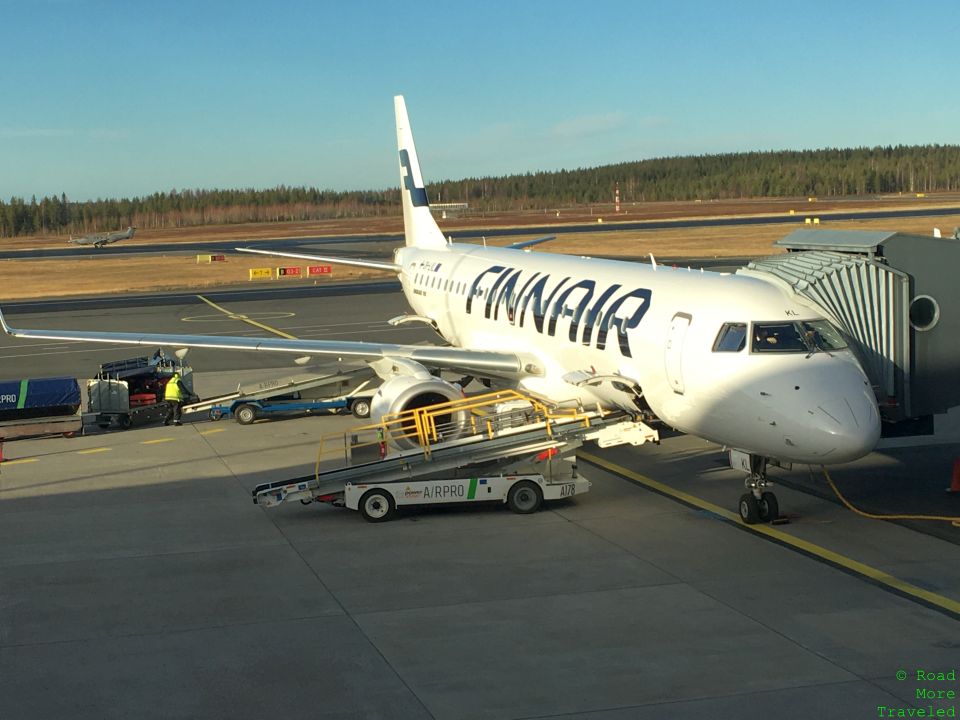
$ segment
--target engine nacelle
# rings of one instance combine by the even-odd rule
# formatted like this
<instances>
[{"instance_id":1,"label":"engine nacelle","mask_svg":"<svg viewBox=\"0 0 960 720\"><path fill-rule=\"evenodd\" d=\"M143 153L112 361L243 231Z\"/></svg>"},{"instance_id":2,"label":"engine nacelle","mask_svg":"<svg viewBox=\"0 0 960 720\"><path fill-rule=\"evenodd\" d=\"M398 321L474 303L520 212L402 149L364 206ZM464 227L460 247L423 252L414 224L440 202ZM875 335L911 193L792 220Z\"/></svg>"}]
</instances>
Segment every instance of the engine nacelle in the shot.
<instances>
[{"instance_id":1,"label":"engine nacelle","mask_svg":"<svg viewBox=\"0 0 960 720\"><path fill-rule=\"evenodd\" d=\"M462 399L464 394L459 386L425 373L413 376L409 375L395 376L383 383L373 398L371 404L371 422L380 422L385 416ZM437 441L454 439L461 436L469 424L469 415L465 410L436 416ZM415 425L411 422L402 427L391 426L390 442L402 450L418 446Z\"/></svg>"}]
</instances>

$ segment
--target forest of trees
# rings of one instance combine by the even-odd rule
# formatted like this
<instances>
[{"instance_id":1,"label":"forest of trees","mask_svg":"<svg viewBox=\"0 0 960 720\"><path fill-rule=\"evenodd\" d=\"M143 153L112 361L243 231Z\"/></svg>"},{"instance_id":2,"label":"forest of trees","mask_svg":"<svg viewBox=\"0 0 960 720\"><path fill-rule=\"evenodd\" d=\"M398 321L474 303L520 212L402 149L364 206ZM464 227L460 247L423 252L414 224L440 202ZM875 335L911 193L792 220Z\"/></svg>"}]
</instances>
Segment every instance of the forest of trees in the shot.
<instances>
[{"instance_id":1,"label":"forest of trees","mask_svg":"<svg viewBox=\"0 0 960 720\"><path fill-rule=\"evenodd\" d=\"M444 181L427 185L431 201L469 203L472 210L489 211L549 209L583 204L612 202L614 185L619 184L622 202L769 197L874 195L878 193L960 191L960 145L926 145L864 148L739 153L651 159L592 168ZM72 202L65 195L0 202L0 237L41 234L79 234L117 229L132 225L143 229L211 224L316 220L329 218L395 215L400 213L398 189L342 192L282 186L264 190L173 190L144 197Z\"/></svg>"}]
</instances>

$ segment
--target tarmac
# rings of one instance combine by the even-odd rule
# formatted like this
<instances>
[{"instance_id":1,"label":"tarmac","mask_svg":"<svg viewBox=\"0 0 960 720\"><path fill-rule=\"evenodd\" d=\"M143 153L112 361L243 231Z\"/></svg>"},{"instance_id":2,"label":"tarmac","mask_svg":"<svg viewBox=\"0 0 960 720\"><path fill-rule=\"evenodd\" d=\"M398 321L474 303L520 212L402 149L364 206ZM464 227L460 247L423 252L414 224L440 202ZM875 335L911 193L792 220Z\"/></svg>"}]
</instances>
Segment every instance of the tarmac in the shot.
<instances>
[{"instance_id":1,"label":"tarmac","mask_svg":"<svg viewBox=\"0 0 960 720\"><path fill-rule=\"evenodd\" d=\"M534 718L879 717L878 708L956 711L956 698L918 699L918 690L960 691L949 675L960 658L960 529L943 522L940 534L858 516L842 507L802 469L772 472L788 525L745 527L732 514L743 480L726 466L721 448L680 434L640 448L584 449L579 467L594 484L590 493L523 517L496 506L410 510L389 523L369 525L355 512L323 505L262 508L250 502L254 485L311 473L320 434L348 429L352 418L317 416L240 425L197 418L180 427L150 426L117 432L6 443L0 471L0 718L25 718ZM832 473L840 486L862 501L869 478L901 476L916 485L947 484L955 445L941 444L922 449L891 447ZM369 320L368 334L392 332L371 318L388 317L395 304L385 297L352 299L351 316L298 305L295 318L272 323L282 329ZM200 395L216 395L246 381L292 373L291 367L224 369L231 360L191 353ZM15 339L3 338L0 351L14 362L56 364L88 352L78 346L14 348ZM235 313L279 312L265 302L237 305ZM167 330L198 309L184 306L161 322ZM91 362L137 354L116 348L89 356ZM960 504L938 487L944 511L960 515ZM917 680L917 671L944 673L941 680ZM113 328L122 329L128 315L114 313ZM49 319L71 328L80 317Z\"/></svg>"}]
</instances>

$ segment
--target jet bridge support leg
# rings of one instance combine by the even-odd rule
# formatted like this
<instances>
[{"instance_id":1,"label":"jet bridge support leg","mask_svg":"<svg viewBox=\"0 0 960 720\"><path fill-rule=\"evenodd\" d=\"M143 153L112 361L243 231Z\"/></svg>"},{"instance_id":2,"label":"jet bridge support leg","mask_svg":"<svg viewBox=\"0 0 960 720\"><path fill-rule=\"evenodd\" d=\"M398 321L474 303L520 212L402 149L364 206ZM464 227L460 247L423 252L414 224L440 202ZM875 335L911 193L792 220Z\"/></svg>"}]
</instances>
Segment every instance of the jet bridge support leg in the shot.
<instances>
[{"instance_id":1,"label":"jet bridge support leg","mask_svg":"<svg viewBox=\"0 0 960 720\"><path fill-rule=\"evenodd\" d=\"M775 494L767 489L771 483L767 480L767 457L749 453L749 473L745 481L746 492L739 499L739 514L745 524L754 524L758 522L770 522L779 518L779 505Z\"/></svg>"}]
</instances>

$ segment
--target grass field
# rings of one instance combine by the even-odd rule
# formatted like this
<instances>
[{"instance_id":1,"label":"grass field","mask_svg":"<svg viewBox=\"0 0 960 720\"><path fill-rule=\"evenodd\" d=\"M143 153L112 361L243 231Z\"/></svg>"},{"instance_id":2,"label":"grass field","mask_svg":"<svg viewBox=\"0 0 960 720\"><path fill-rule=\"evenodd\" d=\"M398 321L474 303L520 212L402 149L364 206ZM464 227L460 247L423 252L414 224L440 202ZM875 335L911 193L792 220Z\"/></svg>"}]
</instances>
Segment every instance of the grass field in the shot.
<instances>
[{"instance_id":1,"label":"grass field","mask_svg":"<svg viewBox=\"0 0 960 720\"><path fill-rule=\"evenodd\" d=\"M249 268L308 263L234 254L227 255L227 262L197 264L195 255L137 256L78 256L74 259L22 260L0 260L0 300L24 299L180 289L200 291L218 286L247 283ZM650 253L661 258L761 257L776 252L771 243L804 225L798 221L797 225L780 224L641 231L616 231L565 233L557 226L558 239L536 247L539 252L646 259ZM287 223L228 226L145 232L127 243L148 246L159 242L236 241L285 237L309 237L325 234L348 234L402 232L398 218L329 221L325 223ZM935 224L948 236L960 222L960 215L929 218L897 218L863 221L832 221L822 216L820 228L881 230L930 235ZM337 265L332 278L253 281L259 283L307 283L390 276L388 272ZM24 248L63 243L62 239L22 238L14 243ZM524 238L515 237L490 240L490 244L504 245ZM441 223L443 229L454 229L458 222ZM504 215L499 225L510 226L510 218ZM516 225L530 224L526 215ZM769 212L769 208L760 205L754 209ZM13 250L13 240L2 244Z\"/></svg>"}]
</instances>

